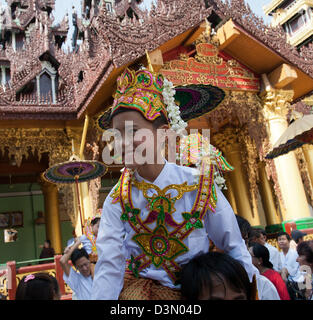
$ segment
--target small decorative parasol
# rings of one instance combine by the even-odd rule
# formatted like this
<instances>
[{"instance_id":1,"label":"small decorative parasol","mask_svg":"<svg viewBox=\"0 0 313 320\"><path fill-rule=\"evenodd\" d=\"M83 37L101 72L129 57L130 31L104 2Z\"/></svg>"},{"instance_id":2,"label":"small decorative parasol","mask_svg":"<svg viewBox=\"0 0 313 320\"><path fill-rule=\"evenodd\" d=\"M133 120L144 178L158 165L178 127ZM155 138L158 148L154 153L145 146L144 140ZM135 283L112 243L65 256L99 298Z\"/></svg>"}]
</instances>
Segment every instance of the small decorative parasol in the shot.
<instances>
[{"instance_id":1,"label":"small decorative parasol","mask_svg":"<svg viewBox=\"0 0 313 320\"><path fill-rule=\"evenodd\" d=\"M47 169L42 175L45 180L52 183L69 184L75 183L76 187L77 197L79 210L82 229L83 229L82 214L81 210L79 190L78 183L85 182L92 180L104 175L107 171L107 166L100 162L95 160L81 160L75 156L72 156L69 161L57 164Z\"/></svg>"},{"instance_id":2,"label":"small decorative parasol","mask_svg":"<svg viewBox=\"0 0 313 320\"><path fill-rule=\"evenodd\" d=\"M288 153L288 152L300 147L306 143L313 143L313 114L309 114L302 117L302 118L295 121L290 125L278 140L275 144L272 151L266 155L266 159L272 159L281 155Z\"/></svg>"}]
</instances>

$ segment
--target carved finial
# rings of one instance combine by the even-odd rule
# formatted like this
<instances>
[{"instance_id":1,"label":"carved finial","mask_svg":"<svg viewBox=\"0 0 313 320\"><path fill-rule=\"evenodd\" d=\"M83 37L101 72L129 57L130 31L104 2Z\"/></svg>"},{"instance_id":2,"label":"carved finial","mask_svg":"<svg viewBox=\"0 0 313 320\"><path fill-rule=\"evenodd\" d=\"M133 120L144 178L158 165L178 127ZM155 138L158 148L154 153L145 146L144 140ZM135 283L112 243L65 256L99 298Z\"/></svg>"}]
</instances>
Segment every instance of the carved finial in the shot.
<instances>
[{"instance_id":1,"label":"carved finial","mask_svg":"<svg viewBox=\"0 0 313 320\"><path fill-rule=\"evenodd\" d=\"M205 19L206 24L206 28L205 32L206 36L210 38L212 30L211 24L207 19L206 17Z\"/></svg>"},{"instance_id":2,"label":"carved finial","mask_svg":"<svg viewBox=\"0 0 313 320\"><path fill-rule=\"evenodd\" d=\"M153 67L151 63L150 57L147 50L146 49L146 54L148 65L149 71L154 72Z\"/></svg>"}]
</instances>

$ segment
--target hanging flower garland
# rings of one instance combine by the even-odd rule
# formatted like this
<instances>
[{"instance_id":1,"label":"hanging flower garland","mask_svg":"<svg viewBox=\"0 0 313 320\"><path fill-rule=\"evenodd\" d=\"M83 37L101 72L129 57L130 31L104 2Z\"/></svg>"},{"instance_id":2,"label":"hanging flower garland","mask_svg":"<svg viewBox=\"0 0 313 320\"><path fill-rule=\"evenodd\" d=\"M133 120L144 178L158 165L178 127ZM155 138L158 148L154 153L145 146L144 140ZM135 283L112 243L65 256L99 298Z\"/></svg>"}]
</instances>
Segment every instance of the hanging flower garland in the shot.
<instances>
[{"instance_id":1,"label":"hanging flower garland","mask_svg":"<svg viewBox=\"0 0 313 320\"><path fill-rule=\"evenodd\" d=\"M162 93L165 105L166 105L169 120L170 120L171 127L175 132L180 133L187 127L187 122L183 121L180 115L180 110L178 106L176 105L174 96L176 92L174 88L173 83L164 78L164 84Z\"/></svg>"}]
</instances>

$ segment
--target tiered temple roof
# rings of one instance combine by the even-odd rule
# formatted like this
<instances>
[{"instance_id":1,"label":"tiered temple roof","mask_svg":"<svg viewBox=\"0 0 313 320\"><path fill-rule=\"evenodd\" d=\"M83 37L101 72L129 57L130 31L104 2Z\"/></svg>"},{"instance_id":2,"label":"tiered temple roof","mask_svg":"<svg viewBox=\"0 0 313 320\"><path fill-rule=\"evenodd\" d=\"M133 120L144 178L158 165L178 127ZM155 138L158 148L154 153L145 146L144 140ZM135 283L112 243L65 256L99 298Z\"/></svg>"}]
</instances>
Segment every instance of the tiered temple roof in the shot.
<instances>
[{"instance_id":1,"label":"tiered temple roof","mask_svg":"<svg viewBox=\"0 0 313 320\"><path fill-rule=\"evenodd\" d=\"M66 52L61 48L66 40L69 26L67 15L59 25L55 25L52 13L55 5L55 0L7 0L8 6L0 9L0 34L1 38L0 65L2 69L2 85L0 89L0 120L19 119L73 120L81 118L87 109L94 113L109 104L116 77L122 68L145 56L145 50L150 52L158 48L164 53L178 46L190 44L197 34L201 23L207 18L215 31L231 18L242 38L253 39L253 45L263 50L268 56L255 57L248 49L237 50L235 43L225 48L225 52L249 67L253 71L260 74L276 67L283 62L287 63L297 68L301 81L307 83L302 90L299 82L294 99L298 100L313 89L313 53L312 46L304 47L299 51L286 42L286 36L280 27L273 28L265 25L262 19L254 15L249 7L240 0L224 1L218 0L160 0L148 11L142 10L139 5L141 1L120 0L116 2L115 14L106 10L105 1L83 1L81 18L73 17L77 20L73 43L74 50ZM79 45L77 39L82 40Z\"/></svg>"}]
</instances>

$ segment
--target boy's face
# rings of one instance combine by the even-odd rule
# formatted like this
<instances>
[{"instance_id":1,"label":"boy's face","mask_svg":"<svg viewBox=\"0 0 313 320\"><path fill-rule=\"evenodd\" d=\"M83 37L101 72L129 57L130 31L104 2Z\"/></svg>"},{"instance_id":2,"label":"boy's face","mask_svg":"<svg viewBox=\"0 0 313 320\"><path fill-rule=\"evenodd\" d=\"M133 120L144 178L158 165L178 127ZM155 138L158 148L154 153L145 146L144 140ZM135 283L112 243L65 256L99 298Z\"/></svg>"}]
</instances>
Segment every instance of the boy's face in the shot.
<instances>
[{"instance_id":1,"label":"boy's face","mask_svg":"<svg viewBox=\"0 0 313 320\"><path fill-rule=\"evenodd\" d=\"M149 162L144 160L149 158L155 164L157 153L157 130L150 121L146 120L139 112L130 110L118 114L114 116L112 121L114 129L119 131L122 141L121 145L122 161L125 167L136 170L140 165Z\"/></svg>"},{"instance_id":2,"label":"boy's face","mask_svg":"<svg viewBox=\"0 0 313 320\"><path fill-rule=\"evenodd\" d=\"M290 247L290 245L289 241L286 236L287 235L283 235L279 237L278 238L278 244L281 249L286 249Z\"/></svg>"}]
</instances>

